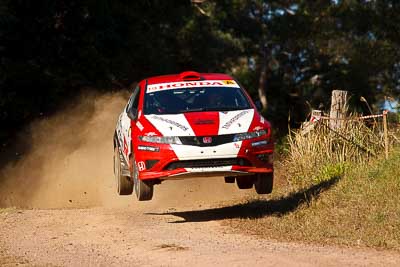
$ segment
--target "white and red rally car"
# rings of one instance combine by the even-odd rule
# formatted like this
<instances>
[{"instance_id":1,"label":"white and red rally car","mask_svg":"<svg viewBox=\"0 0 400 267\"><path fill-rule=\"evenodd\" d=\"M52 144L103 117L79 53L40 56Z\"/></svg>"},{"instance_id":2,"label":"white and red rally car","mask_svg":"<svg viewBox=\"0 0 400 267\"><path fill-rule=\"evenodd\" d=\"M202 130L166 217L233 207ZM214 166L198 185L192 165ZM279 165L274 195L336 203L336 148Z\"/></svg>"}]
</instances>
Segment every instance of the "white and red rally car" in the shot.
<instances>
[{"instance_id":1,"label":"white and red rally car","mask_svg":"<svg viewBox=\"0 0 400 267\"><path fill-rule=\"evenodd\" d=\"M117 190L120 195L131 194L134 187L138 200L150 200L153 195L153 186L165 180L210 176L224 176L227 183L236 182L240 190L254 187L258 194L270 194L273 186L273 152L274 146L271 140L271 124L261 116L247 93L233 78L225 74L200 73L188 71L179 74L153 77L141 81L134 90L126 106L118 119L114 136L114 171L117 183Z\"/></svg>"}]
</instances>

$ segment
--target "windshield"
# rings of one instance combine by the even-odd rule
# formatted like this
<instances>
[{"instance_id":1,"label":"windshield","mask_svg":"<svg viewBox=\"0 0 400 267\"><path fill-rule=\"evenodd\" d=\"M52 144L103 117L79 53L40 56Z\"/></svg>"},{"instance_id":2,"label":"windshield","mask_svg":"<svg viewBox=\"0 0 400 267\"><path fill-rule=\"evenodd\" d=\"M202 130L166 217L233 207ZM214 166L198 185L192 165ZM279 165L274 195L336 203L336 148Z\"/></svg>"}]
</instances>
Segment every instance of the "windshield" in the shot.
<instances>
[{"instance_id":1,"label":"windshield","mask_svg":"<svg viewBox=\"0 0 400 267\"><path fill-rule=\"evenodd\" d=\"M145 94L144 114L172 114L203 111L226 111L246 109L252 108L248 100L240 88L236 87L198 87L196 88L184 88L169 90L162 90Z\"/></svg>"}]
</instances>

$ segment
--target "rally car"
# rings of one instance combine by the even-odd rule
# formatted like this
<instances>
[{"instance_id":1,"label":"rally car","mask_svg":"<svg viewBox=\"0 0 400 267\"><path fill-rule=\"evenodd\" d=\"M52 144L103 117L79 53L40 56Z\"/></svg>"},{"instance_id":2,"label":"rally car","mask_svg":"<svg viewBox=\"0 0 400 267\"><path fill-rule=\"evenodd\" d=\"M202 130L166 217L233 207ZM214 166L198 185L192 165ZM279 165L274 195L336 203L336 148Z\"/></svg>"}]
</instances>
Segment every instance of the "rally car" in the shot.
<instances>
[{"instance_id":1,"label":"rally car","mask_svg":"<svg viewBox=\"0 0 400 267\"><path fill-rule=\"evenodd\" d=\"M273 152L274 146L271 140L271 125L258 111L250 97L235 79L226 74L187 72L177 74L153 77L142 80L133 91L129 100L118 119L114 136L114 171L118 194L123 195L132 194L134 188L139 201L152 199L154 185L167 180L202 177L220 176L225 178L226 183L236 183L240 189L248 189L254 186L257 193L262 194L271 193L273 186Z\"/></svg>"}]
</instances>

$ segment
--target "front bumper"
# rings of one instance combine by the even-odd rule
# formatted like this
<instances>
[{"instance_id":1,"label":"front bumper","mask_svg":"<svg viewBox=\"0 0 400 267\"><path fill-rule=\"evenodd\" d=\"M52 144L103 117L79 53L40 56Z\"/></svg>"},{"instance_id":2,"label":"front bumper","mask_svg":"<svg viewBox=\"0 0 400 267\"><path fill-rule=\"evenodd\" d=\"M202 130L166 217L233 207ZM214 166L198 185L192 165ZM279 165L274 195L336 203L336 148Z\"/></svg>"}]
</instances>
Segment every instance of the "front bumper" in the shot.
<instances>
[{"instance_id":1,"label":"front bumper","mask_svg":"<svg viewBox=\"0 0 400 267\"><path fill-rule=\"evenodd\" d=\"M151 172L153 171L146 172L142 172L139 177L142 180L154 179L167 180L171 180L175 179L176 180L189 178L200 177L225 176L232 176L251 175L259 173L272 173L273 169L271 165L271 168L257 168L253 167L247 168L243 168L240 170L215 170L203 168L198 170L194 168L189 170L182 168L171 171Z\"/></svg>"},{"instance_id":2,"label":"front bumper","mask_svg":"<svg viewBox=\"0 0 400 267\"><path fill-rule=\"evenodd\" d=\"M210 147L201 147L186 145L176 145L158 144L140 143L135 146L135 157L139 172L139 179L144 180L156 179L160 180L173 179L182 179L196 177L221 176L230 176L251 175L259 173L269 173L273 172L273 154L274 148L273 144L265 144L254 148L251 144L258 140L244 140L246 141L236 142ZM148 151L138 150L138 146L151 146L153 151Z\"/></svg>"}]
</instances>

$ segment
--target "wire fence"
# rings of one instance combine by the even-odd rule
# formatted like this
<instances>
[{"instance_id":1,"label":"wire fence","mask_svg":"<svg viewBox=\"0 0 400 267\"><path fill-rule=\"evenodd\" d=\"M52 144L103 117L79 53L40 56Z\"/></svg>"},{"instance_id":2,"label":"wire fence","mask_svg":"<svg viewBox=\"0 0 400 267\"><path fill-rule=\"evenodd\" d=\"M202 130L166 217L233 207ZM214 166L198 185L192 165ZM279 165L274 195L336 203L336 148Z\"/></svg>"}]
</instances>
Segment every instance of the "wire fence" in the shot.
<instances>
[{"instance_id":1,"label":"wire fence","mask_svg":"<svg viewBox=\"0 0 400 267\"><path fill-rule=\"evenodd\" d=\"M396 122L388 123L388 113L386 110L379 114L360 116L353 115L345 118L333 118L322 114L322 111L317 110L313 110L309 121L303 124L301 131L301 135L306 135L317 127L324 127L332 133L338 138L356 147L360 150L372 155L376 155L376 149L371 149L371 147L382 147L385 153L385 157L388 158L391 147L396 143L400 143L398 136L399 130L399 124ZM354 135L354 132L359 132L364 134ZM341 120L341 124L334 123ZM367 135L369 136L367 142L366 138Z\"/></svg>"}]
</instances>

